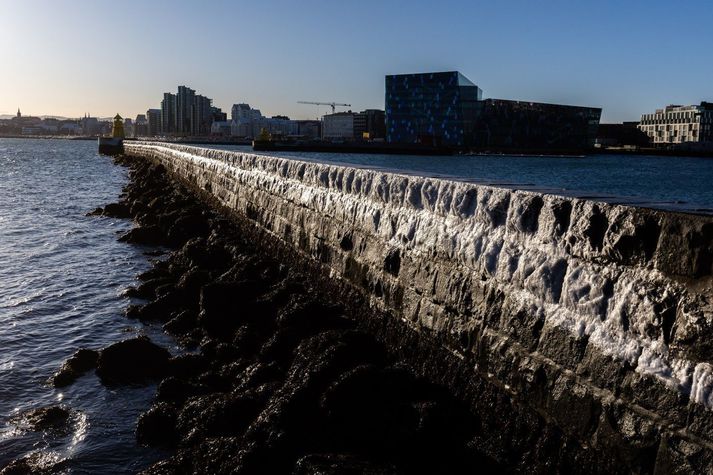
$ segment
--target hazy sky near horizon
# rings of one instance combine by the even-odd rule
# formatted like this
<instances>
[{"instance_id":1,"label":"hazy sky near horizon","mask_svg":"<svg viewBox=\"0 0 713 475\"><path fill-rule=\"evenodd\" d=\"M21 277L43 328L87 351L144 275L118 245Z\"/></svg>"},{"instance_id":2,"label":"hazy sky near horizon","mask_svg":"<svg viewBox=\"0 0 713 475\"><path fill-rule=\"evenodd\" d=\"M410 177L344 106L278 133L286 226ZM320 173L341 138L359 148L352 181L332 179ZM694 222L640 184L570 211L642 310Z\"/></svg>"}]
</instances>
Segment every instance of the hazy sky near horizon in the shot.
<instances>
[{"instance_id":1,"label":"hazy sky near horizon","mask_svg":"<svg viewBox=\"0 0 713 475\"><path fill-rule=\"evenodd\" d=\"M485 97L560 103L603 107L603 122L638 120L640 114L671 103L690 104L713 99L713 3L709 0L579 0L424 1L420 0L185 1L77 0L72 2L0 0L0 114L14 114L19 106L25 115L110 116L118 112L129 118L159 106L163 92L173 92L182 83L213 99L215 105L228 112L232 103L247 102L267 115L286 114L293 118L314 118L328 109L296 104L298 100L347 102L355 109L384 108L384 74L458 69L483 89Z\"/></svg>"}]
</instances>

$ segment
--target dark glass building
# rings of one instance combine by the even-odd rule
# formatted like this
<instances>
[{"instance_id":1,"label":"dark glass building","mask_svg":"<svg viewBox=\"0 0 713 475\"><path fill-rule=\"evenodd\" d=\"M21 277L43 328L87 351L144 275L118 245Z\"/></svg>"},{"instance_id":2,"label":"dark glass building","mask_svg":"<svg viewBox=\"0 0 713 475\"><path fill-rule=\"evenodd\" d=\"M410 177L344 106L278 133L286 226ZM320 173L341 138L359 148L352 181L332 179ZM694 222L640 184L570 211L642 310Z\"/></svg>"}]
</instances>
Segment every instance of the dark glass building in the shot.
<instances>
[{"instance_id":1,"label":"dark glass building","mask_svg":"<svg viewBox=\"0 0 713 475\"><path fill-rule=\"evenodd\" d=\"M481 106L474 127L474 146L479 149L503 151L521 151L538 150L555 152L580 151L592 148L596 138L602 109L596 108L495 99L486 99Z\"/></svg>"},{"instance_id":2,"label":"dark glass building","mask_svg":"<svg viewBox=\"0 0 713 475\"><path fill-rule=\"evenodd\" d=\"M385 76L385 90L386 142L407 144L420 143L425 145L446 146L460 148L472 146L474 120L482 93L481 89L457 71L428 73Z\"/></svg>"}]
</instances>

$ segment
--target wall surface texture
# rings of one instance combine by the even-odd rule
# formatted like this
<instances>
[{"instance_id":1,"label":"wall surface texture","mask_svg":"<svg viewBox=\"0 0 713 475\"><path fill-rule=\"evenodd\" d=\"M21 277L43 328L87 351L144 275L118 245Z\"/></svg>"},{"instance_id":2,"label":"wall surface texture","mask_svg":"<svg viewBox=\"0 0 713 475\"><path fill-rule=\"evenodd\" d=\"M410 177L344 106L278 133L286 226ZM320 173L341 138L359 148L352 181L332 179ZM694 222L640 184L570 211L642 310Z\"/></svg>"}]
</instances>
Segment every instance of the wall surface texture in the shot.
<instances>
[{"instance_id":1,"label":"wall surface texture","mask_svg":"<svg viewBox=\"0 0 713 475\"><path fill-rule=\"evenodd\" d=\"M175 176L209 193L224 205L323 266L326 272L364 291L373 306L448 349L479 377L539 415L574 441L619 461L627 471L710 471L713 466L713 314L711 285L713 268L713 218L642 209L460 182L241 153L172 145L126 141L125 153L161 161Z\"/></svg>"}]
</instances>

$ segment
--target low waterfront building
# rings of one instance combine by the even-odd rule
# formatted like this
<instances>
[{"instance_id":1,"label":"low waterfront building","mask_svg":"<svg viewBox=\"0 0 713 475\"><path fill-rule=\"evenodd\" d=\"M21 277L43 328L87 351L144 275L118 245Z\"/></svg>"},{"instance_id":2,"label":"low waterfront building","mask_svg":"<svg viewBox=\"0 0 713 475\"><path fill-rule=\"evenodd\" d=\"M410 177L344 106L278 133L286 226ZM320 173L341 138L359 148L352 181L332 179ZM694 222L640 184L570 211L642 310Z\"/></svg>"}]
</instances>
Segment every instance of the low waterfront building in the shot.
<instances>
[{"instance_id":1,"label":"low waterfront building","mask_svg":"<svg viewBox=\"0 0 713 475\"><path fill-rule=\"evenodd\" d=\"M231 122L226 120L224 121L214 121L211 125L211 129L210 134L213 136L227 137L231 135Z\"/></svg>"},{"instance_id":2,"label":"low waterfront building","mask_svg":"<svg viewBox=\"0 0 713 475\"><path fill-rule=\"evenodd\" d=\"M624 123L606 124L599 124L597 135L595 142L595 147L599 148L616 147L634 147L634 148L650 146L651 141L647 134L646 134L638 128L639 122L622 122Z\"/></svg>"},{"instance_id":3,"label":"low waterfront building","mask_svg":"<svg viewBox=\"0 0 713 475\"><path fill-rule=\"evenodd\" d=\"M323 118L323 138L327 140L350 140L354 139L354 122L355 114L350 111L348 112L341 112L325 115Z\"/></svg>"},{"instance_id":4,"label":"low waterfront building","mask_svg":"<svg viewBox=\"0 0 713 475\"><path fill-rule=\"evenodd\" d=\"M385 124L385 111L376 109L367 109L354 115L354 136L358 139L367 139L371 140L376 139L381 139L385 138L386 131Z\"/></svg>"},{"instance_id":5,"label":"low waterfront building","mask_svg":"<svg viewBox=\"0 0 713 475\"><path fill-rule=\"evenodd\" d=\"M317 139L321 138L321 122L318 120L297 120L298 130L298 135L308 139Z\"/></svg>"},{"instance_id":6,"label":"low waterfront building","mask_svg":"<svg viewBox=\"0 0 713 475\"><path fill-rule=\"evenodd\" d=\"M638 127L651 138L653 145L658 146L679 145L687 145L713 148L713 103L703 102L699 105L682 106L678 105L670 105L651 114L643 114Z\"/></svg>"},{"instance_id":7,"label":"low waterfront building","mask_svg":"<svg viewBox=\"0 0 713 475\"><path fill-rule=\"evenodd\" d=\"M81 119L80 124L82 128L82 132L84 135L91 136L98 135L100 131L100 125L98 119L90 116L89 114L85 114L85 116Z\"/></svg>"},{"instance_id":8,"label":"low waterfront building","mask_svg":"<svg viewBox=\"0 0 713 475\"><path fill-rule=\"evenodd\" d=\"M572 152L593 148L596 137L602 109L598 108L495 99L485 99L478 109L474 123L472 144L475 148L501 151L526 152L530 150L546 150L556 152Z\"/></svg>"},{"instance_id":9,"label":"low waterfront building","mask_svg":"<svg viewBox=\"0 0 713 475\"><path fill-rule=\"evenodd\" d=\"M263 116L259 109L252 109L248 104L243 103L233 105L231 112L231 135L238 137L249 138L254 138L259 136L263 129L274 136L283 136L298 135L299 131L299 127L297 121L291 120L285 116L274 116L270 118Z\"/></svg>"}]
</instances>

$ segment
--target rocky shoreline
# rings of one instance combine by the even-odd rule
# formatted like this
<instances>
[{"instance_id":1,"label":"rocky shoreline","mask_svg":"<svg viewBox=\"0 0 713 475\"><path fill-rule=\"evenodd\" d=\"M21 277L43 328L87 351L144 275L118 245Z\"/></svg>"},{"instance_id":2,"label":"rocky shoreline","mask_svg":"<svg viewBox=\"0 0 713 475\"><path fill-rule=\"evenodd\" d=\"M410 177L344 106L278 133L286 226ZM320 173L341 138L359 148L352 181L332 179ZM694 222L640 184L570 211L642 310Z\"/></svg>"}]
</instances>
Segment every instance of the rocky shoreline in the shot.
<instances>
[{"instance_id":1,"label":"rocky shoreline","mask_svg":"<svg viewBox=\"0 0 713 475\"><path fill-rule=\"evenodd\" d=\"M64 364L52 380L56 386L65 385L92 368L106 385L135 384L159 379L154 405L139 418L136 431L138 443L175 449L174 456L150 466L145 473L432 473L478 472L496 468L496 464L478 448L478 416L444 387L428 382L400 356L365 330L355 312L364 311L364 305L353 305L349 297L319 285L299 263L283 259L239 225L198 201L193 192L169 178L164 167L139 158L119 157L117 162L130 168L130 182L118 203L98 209L93 213L134 219L138 226L119 238L128 243L173 249L166 258L153 260L153 268L139 276L141 284L125 293L137 302L128 307L126 317L161 326L187 350L177 357L143 337L125 340L98 351L80 350Z\"/></svg>"}]
</instances>

